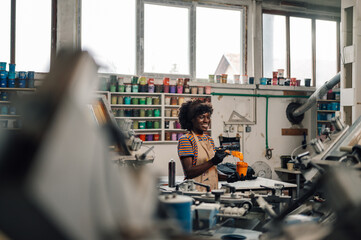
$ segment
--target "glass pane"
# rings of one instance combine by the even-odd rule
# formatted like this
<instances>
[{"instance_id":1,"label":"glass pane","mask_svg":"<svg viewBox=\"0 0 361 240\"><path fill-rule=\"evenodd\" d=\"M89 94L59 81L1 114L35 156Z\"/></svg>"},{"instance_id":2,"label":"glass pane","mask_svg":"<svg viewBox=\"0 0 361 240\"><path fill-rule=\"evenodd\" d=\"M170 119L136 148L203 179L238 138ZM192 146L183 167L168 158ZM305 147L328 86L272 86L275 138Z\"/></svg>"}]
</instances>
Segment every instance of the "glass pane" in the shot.
<instances>
[{"instance_id":1,"label":"glass pane","mask_svg":"<svg viewBox=\"0 0 361 240\"><path fill-rule=\"evenodd\" d=\"M304 85L304 78L312 78L312 24L310 19L291 17L290 20L290 43L291 73L291 77L296 78L301 80L301 84Z\"/></svg>"},{"instance_id":2,"label":"glass pane","mask_svg":"<svg viewBox=\"0 0 361 240\"><path fill-rule=\"evenodd\" d=\"M233 80L233 74L243 74L243 65L241 68L242 61L243 59L241 50L242 42L242 29L241 22L243 11L241 10L229 10L201 7L197 7L196 20L197 24L196 43L196 78L208 78L208 74L228 74L229 78Z\"/></svg>"},{"instance_id":3,"label":"glass pane","mask_svg":"<svg viewBox=\"0 0 361 240\"><path fill-rule=\"evenodd\" d=\"M82 29L81 33L82 49L88 51L95 59L100 66L99 72L108 73L135 74L135 31L136 27L135 20L135 0L120 1L118 0L105 0L101 1L97 0L82 0Z\"/></svg>"},{"instance_id":4,"label":"glass pane","mask_svg":"<svg viewBox=\"0 0 361 240\"><path fill-rule=\"evenodd\" d=\"M0 21L1 25L0 50L0 62L5 62L9 63L10 61L10 32L11 12L11 0L1 0L0 3Z\"/></svg>"},{"instance_id":5,"label":"glass pane","mask_svg":"<svg viewBox=\"0 0 361 240\"><path fill-rule=\"evenodd\" d=\"M30 71L45 72L49 71L50 63L51 41L51 1L47 0L17 0L16 17L16 71Z\"/></svg>"},{"instance_id":6,"label":"glass pane","mask_svg":"<svg viewBox=\"0 0 361 240\"><path fill-rule=\"evenodd\" d=\"M272 71L278 71L278 69L284 69L284 76L287 77L287 70L286 39L286 17L284 16L273 15L267 14L263 14L263 76L268 78L272 78Z\"/></svg>"},{"instance_id":7,"label":"glass pane","mask_svg":"<svg viewBox=\"0 0 361 240\"><path fill-rule=\"evenodd\" d=\"M190 74L189 69L189 9L187 8L163 6L149 4L145 4L144 9L144 71L146 72L172 74Z\"/></svg>"},{"instance_id":8,"label":"glass pane","mask_svg":"<svg viewBox=\"0 0 361 240\"><path fill-rule=\"evenodd\" d=\"M316 86L319 87L323 85L327 81L331 79L337 72L337 27L336 22L332 21L316 20Z\"/></svg>"}]
</instances>

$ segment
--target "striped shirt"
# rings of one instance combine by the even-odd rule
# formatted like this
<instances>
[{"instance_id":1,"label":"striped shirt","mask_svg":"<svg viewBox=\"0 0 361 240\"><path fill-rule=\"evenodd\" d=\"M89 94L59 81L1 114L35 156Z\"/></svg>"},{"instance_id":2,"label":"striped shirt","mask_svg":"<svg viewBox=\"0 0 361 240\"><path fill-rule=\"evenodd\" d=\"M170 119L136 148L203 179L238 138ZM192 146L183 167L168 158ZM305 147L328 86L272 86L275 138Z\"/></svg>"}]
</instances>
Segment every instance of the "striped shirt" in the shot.
<instances>
[{"instance_id":1,"label":"striped shirt","mask_svg":"<svg viewBox=\"0 0 361 240\"><path fill-rule=\"evenodd\" d=\"M196 141L193 135L193 134L188 133L184 135L178 140L178 155L181 159L181 157L193 156L193 158L192 165L195 166L197 161L198 155L198 149ZM208 135L206 134L202 134L204 135L195 135L197 136L199 141L209 141L213 147L214 151L215 149L215 145L213 139Z\"/></svg>"}]
</instances>

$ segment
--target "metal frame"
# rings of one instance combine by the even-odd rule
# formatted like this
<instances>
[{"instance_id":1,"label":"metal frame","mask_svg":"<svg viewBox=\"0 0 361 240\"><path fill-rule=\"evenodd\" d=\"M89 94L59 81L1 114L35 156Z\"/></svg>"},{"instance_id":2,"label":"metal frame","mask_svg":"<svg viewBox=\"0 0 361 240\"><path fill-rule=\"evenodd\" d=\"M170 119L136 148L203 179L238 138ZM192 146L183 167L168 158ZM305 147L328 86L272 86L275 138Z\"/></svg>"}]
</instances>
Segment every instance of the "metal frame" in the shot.
<instances>
[{"instance_id":1,"label":"metal frame","mask_svg":"<svg viewBox=\"0 0 361 240\"><path fill-rule=\"evenodd\" d=\"M327 16L320 14L315 14L297 13L274 10L263 9L262 14L268 14L286 16L286 50L287 78L290 78L292 69L291 68L290 45L290 17L300 17L304 18L311 19L312 29L312 69L312 82L313 86L316 86L316 80L317 82L316 75L316 20L323 20L336 21L337 33L336 52L337 50L337 72L340 68L340 18L336 17ZM263 61L263 52L262 54L262 63ZM263 68L262 70L262 76L263 74ZM263 28L262 31L263 33Z\"/></svg>"}]
</instances>

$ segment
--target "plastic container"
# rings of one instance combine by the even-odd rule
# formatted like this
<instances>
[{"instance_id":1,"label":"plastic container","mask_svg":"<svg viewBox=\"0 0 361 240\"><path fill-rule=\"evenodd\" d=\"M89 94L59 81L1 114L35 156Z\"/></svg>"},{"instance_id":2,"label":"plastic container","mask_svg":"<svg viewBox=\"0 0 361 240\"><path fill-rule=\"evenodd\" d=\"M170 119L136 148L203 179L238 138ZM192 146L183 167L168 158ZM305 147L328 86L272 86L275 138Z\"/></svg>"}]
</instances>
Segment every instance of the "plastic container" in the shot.
<instances>
[{"instance_id":1,"label":"plastic container","mask_svg":"<svg viewBox=\"0 0 361 240\"><path fill-rule=\"evenodd\" d=\"M163 87L164 93L169 93L170 87L169 85L164 85Z\"/></svg>"},{"instance_id":2,"label":"plastic container","mask_svg":"<svg viewBox=\"0 0 361 240\"><path fill-rule=\"evenodd\" d=\"M160 134L154 134L153 137L153 141L159 141L160 139Z\"/></svg>"},{"instance_id":3,"label":"plastic container","mask_svg":"<svg viewBox=\"0 0 361 240\"><path fill-rule=\"evenodd\" d=\"M111 96L111 104L117 104L117 96Z\"/></svg>"},{"instance_id":4,"label":"plastic container","mask_svg":"<svg viewBox=\"0 0 361 240\"><path fill-rule=\"evenodd\" d=\"M183 92L183 85L177 85L177 92L178 94L182 94Z\"/></svg>"},{"instance_id":5,"label":"plastic container","mask_svg":"<svg viewBox=\"0 0 361 240\"><path fill-rule=\"evenodd\" d=\"M6 71L6 67L7 63L5 62L0 62L0 70L2 71Z\"/></svg>"},{"instance_id":6,"label":"plastic container","mask_svg":"<svg viewBox=\"0 0 361 240\"><path fill-rule=\"evenodd\" d=\"M136 84L132 85L132 92L133 92L137 93L138 91L138 86L139 85Z\"/></svg>"},{"instance_id":7,"label":"plastic container","mask_svg":"<svg viewBox=\"0 0 361 240\"><path fill-rule=\"evenodd\" d=\"M6 79L8 74L5 70L1 70L0 73L0 79Z\"/></svg>"},{"instance_id":8,"label":"plastic container","mask_svg":"<svg viewBox=\"0 0 361 240\"><path fill-rule=\"evenodd\" d=\"M160 122L158 121L154 121L154 129L159 129L160 127Z\"/></svg>"},{"instance_id":9,"label":"plastic container","mask_svg":"<svg viewBox=\"0 0 361 240\"><path fill-rule=\"evenodd\" d=\"M267 78L261 78L260 80L260 84L263 85L267 85Z\"/></svg>"},{"instance_id":10,"label":"plastic container","mask_svg":"<svg viewBox=\"0 0 361 240\"><path fill-rule=\"evenodd\" d=\"M174 85L170 85L170 89L169 92L172 93L176 93L176 86Z\"/></svg>"},{"instance_id":11,"label":"plastic container","mask_svg":"<svg viewBox=\"0 0 361 240\"><path fill-rule=\"evenodd\" d=\"M146 121L139 121L139 129L145 129L146 127Z\"/></svg>"},{"instance_id":12,"label":"plastic container","mask_svg":"<svg viewBox=\"0 0 361 240\"><path fill-rule=\"evenodd\" d=\"M146 137L146 141L153 141L153 134L147 134Z\"/></svg>"},{"instance_id":13,"label":"plastic container","mask_svg":"<svg viewBox=\"0 0 361 240\"><path fill-rule=\"evenodd\" d=\"M153 122L151 121L146 121L146 129L152 129L153 127Z\"/></svg>"},{"instance_id":14,"label":"plastic container","mask_svg":"<svg viewBox=\"0 0 361 240\"><path fill-rule=\"evenodd\" d=\"M8 82L8 87L11 88L15 88L15 79L9 79ZM25 82L25 80L21 80L18 82L22 82L22 81ZM19 87L23 87L22 88L24 87L20 86L20 83L19 83ZM25 88L25 83L24 86Z\"/></svg>"},{"instance_id":15,"label":"plastic container","mask_svg":"<svg viewBox=\"0 0 361 240\"><path fill-rule=\"evenodd\" d=\"M177 141L177 133L171 133L171 140L173 141Z\"/></svg>"},{"instance_id":16,"label":"plastic container","mask_svg":"<svg viewBox=\"0 0 361 240\"><path fill-rule=\"evenodd\" d=\"M131 85L129 84L125 84L125 92L126 92L130 93L132 89Z\"/></svg>"},{"instance_id":17,"label":"plastic container","mask_svg":"<svg viewBox=\"0 0 361 240\"><path fill-rule=\"evenodd\" d=\"M35 77L35 72L33 71L28 71L27 76L28 74L28 77L29 81L30 79L34 79ZM10 72L15 72L15 68L15 64L9 64L9 70ZM14 65L13 67L13 71L11 70L11 68L12 70L11 65Z\"/></svg>"},{"instance_id":18,"label":"plastic container","mask_svg":"<svg viewBox=\"0 0 361 240\"><path fill-rule=\"evenodd\" d=\"M146 100L146 105L152 105L152 97L147 97Z\"/></svg>"},{"instance_id":19,"label":"plastic container","mask_svg":"<svg viewBox=\"0 0 361 240\"><path fill-rule=\"evenodd\" d=\"M131 104L131 97L124 97L124 104L129 105Z\"/></svg>"},{"instance_id":20,"label":"plastic container","mask_svg":"<svg viewBox=\"0 0 361 240\"><path fill-rule=\"evenodd\" d=\"M5 88L7 87L7 80L5 79L1 79L0 82L0 87Z\"/></svg>"},{"instance_id":21,"label":"plastic container","mask_svg":"<svg viewBox=\"0 0 361 240\"><path fill-rule=\"evenodd\" d=\"M159 117L160 115L160 110L159 109L155 109L154 112L154 117Z\"/></svg>"},{"instance_id":22,"label":"plastic container","mask_svg":"<svg viewBox=\"0 0 361 240\"><path fill-rule=\"evenodd\" d=\"M122 96L118 96L117 99L117 104L123 104L123 97Z\"/></svg>"},{"instance_id":23,"label":"plastic container","mask_svg":"<svg viewBox=\"0 0 361 240\"><path fill-rule=\"evenodd\" d=\"M139 104L141 105L145 105L146 101L146 98L144 97L139 99Z\"/></svg>"},{"instance_id":24,"label":"plastic container","mask_svg":"<svg viewBox=\"0 0 361 240\"><path fill-rule=\"evenodd\" d=\"M147 140L146 139L146 135L145 134L141 134L140 136L139 134L139 139L141 139L143 141Z\"/></svg>"},{"instance_id":25,"label":"plastic container","mask_svg":"<svg viewBox=\"0 0 361 240\"><path fill-rule=\"evenodd\" d=\"M134 105L138 105L139 103L139 99L137 98L132 98L132 104Z\"/></svg>"},{"instance_id":26,"label":"plastic container","mask_svg":"<svg viewBox=\"0 0 361 240\"><path fill-rule=\"evenodd\" d=\"M237 168L236 166L238 174L242 177L243 174L244 178L247 174L247 172L248 164L245 162L239 161L241 162L237 162Z\"/></svg>"}]
</instances>

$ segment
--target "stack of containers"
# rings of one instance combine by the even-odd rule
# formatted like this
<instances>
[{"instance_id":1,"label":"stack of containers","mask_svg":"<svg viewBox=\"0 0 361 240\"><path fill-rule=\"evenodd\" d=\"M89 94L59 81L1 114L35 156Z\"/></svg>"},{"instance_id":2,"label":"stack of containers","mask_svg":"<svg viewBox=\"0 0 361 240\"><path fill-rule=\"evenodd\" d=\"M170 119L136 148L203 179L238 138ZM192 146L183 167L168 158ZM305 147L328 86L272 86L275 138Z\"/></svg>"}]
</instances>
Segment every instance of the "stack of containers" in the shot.
<instances>
[{"instance_id":1,"label":"stack of containers","mask_svg":"<svg viewBox=\"0 0 361 240\"><path fill-rule=\"evenodd\" d=\"M8 72L6 71L6 67L7 63L5 62L0 62L0 87L5 88L3 87L7 87L7 80Z\"/></svg>"}]
</instances>

